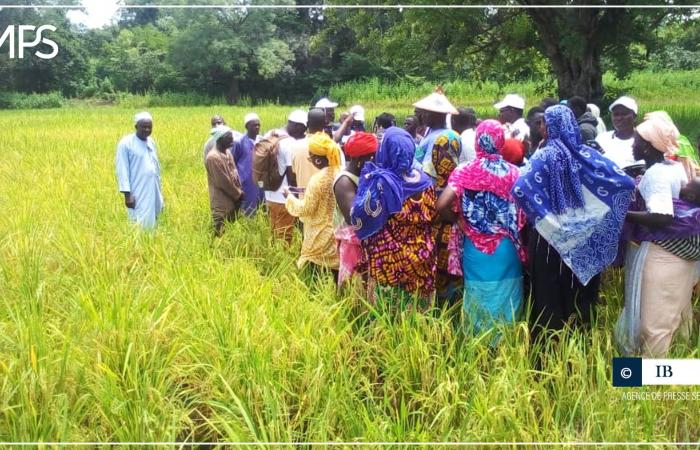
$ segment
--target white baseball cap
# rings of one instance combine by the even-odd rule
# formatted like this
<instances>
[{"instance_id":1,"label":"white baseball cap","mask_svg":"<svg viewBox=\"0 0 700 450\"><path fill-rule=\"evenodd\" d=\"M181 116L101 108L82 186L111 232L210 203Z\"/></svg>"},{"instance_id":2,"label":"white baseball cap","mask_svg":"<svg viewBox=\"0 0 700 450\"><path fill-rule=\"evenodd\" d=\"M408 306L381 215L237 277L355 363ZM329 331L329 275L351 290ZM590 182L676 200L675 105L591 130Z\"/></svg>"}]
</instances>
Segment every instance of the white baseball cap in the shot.
<instances>
[{"instance_id":1,"label":"white baseball cap","mask_svg":"<svg viewBox=\"0 0 700 450\"><path fill-rule=\"evenodd\" d=\"M308 117L308 113L302 110L293 110L288 117L288 121L302 124L307 127Z\"/></svg>"},{"instance_id":2,"label":"white baseball cap","mask_svg":"<svg viewBox=\"0 0 700 450\"><path fill-rule=\"evenodd\" d=\"M259 116L255 113L248 113L244 118L244 126L251 121L256 120L260 120Z\"/></svg>"},{"instance_id":3,"label":"white baseball cap","mask_svg":"<svg viewBox=\"0 0 700 450\"><path fill-rule=\"evenodd\" d=\"M349 113L353 116L354 120L365 122L365 112L364 108L360 105L355 105L350 108Z\"/></svg>"},{"instance_id":4,"label":"white baseball cap","mask_svg":"<svg viewBox=\"0 0 700 450\"><path fill-rule=\"evenodd\" d=\"M619 106L623 106L628 109L633 111L636 115L638 112L638 106L635 100L628 96L622 96L613 102L609 107L609 111L613 112L612 111L614 107Z\"/></svg>"},{"instance_id":5,"label":"white baseball cap","mask_svg":"<svg viewBox=\"0 0 700 450\"><path fill-rule=\"evenodd\" d=\"M502 100L493 106L498 110L502 109L506 107L512 107L517 109L524 110L525 106L525 102L524 98L519 95L515 94L507 94Z\"/></svg>"},{"instance_id":6,"label":"white baseball cap","mask_svg":"<svg viewBox=\"0 0 700 450\"><path fill-rule=\"evenodd\" d=\"M338 106L338 103L333 102L331 101L327 98L321 98L315 105L315 107L320 108L334 108Z\"/></svg>"}]
</instances>

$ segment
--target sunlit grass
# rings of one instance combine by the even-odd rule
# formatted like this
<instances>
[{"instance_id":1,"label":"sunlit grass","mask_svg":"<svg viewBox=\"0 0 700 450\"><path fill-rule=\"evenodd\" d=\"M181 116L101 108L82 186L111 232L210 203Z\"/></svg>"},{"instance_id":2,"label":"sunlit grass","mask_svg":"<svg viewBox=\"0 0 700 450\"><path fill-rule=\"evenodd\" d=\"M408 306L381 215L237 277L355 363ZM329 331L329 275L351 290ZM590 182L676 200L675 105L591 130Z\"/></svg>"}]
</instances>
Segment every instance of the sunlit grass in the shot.
<instances>
[{"instance_id":1,"label":"sunlit grass","mask_svg":"<svg viewBox=\"0 0 700 450\"><path fill-rule=\"evenodd\" d=\"M265 215L231 225L220 240L211 239L206 178L200 154L211 114L221 113L239 130L245 108L152 108L162 170L166 208L156 235L138 233L128 223L113 171L117 139L132 130L132 109L106 108L0 112L0 201L5 207L0 222L0 441L671 441L700 439L697 402L625 401L610 381L611 358L616 355L611 332L623 301L620 272L607 273L604 300L593 330L565 332L542 348L533 348L524 322L477 337L465 330L459 310L422 315L410 312L375 315L357 294L336 295L331 279L313 283L309 275L296 269L299 235L290 249L271 240ZM256 107L265 128L282 125L291 108ZM697 331L690 346L676 346L675 356L700 357ZM495 349L488 345L497 331L503 336Z\"/></svg>"}]
</instances>

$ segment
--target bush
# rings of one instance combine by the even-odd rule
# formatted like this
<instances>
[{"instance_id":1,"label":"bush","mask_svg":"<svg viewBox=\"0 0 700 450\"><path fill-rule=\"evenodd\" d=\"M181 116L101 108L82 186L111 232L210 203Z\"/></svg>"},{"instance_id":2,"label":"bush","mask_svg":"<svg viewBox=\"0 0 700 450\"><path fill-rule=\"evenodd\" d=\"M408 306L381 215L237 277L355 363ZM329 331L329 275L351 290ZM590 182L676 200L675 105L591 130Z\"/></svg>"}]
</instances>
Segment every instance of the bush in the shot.
<instances>
[{"instance_id":1,"label":"bush","mask_svg":"<svg viewBox=\"0 0 700 450\"><path fill-rule=\"evenodd\" d=\"M120 106L127 107L160 107L183 106L201 106L220 105L228 103L223 95L217 97L194 92L172 92L154 93L149 92L142 94L120 93L116 94L115 103Z\"/></svg>"},{"instance_id":2,"label":"bush","mask_svg":"<svg viewBox=\"0 0 700 450\"><path fill-rule=\"evenodd\" d=\"M36 109L59 108L63 106L65 100L60 92L55 91L41 94L35 93L5 92L0 92L0 109Z\"/></svg>"}]
</instances>

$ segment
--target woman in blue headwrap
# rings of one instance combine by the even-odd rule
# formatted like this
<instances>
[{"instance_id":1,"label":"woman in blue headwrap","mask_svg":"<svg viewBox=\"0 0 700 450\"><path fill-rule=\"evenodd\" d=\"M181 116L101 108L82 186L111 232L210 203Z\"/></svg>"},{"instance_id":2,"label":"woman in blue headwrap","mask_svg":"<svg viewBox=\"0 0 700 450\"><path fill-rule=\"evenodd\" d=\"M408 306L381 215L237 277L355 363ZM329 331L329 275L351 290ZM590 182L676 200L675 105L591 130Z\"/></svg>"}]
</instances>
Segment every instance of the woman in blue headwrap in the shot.
<instances>
[{"instance_id":1,"label":"woman in blue headwrap","mask_svg":"<svg viewBox=\"0 0 700 450\"><path fill-rule=\"evenodd\" d=\"M351 211L351 220L361 244L363 254L360 269L381 288L399 289L397 293L415 295L427 305L433 294L436 265L435 254L435 242L431 226L435 215L436 193L429 178L422 170L413 168L415 145L413 138L403 129L393 126L386 130L380 147L375 157L375 162L366 162L361 173L357 193Z\"/></svg>"},{"instance_id":2,"label":"woman in blue headwrap","mask_svg":"<svg viewBox=\"0 0 700 450\"><path fill-rule=\"evenodd\" d=\"M582 144L578 125L572 111L564 105L556 105L547 109L544 116L543 147L534 154L513 188L516 203L524 210L534 231L529 243L529 251L532 292L531 318L538 332L540 327L561 329L572 315L578 315L585 324L591 320L591 309L597 301L599 288L599 274L615 259L622 227L634 188L634 182L619 167L590 147Z\"/></svg>"}]
</instances>

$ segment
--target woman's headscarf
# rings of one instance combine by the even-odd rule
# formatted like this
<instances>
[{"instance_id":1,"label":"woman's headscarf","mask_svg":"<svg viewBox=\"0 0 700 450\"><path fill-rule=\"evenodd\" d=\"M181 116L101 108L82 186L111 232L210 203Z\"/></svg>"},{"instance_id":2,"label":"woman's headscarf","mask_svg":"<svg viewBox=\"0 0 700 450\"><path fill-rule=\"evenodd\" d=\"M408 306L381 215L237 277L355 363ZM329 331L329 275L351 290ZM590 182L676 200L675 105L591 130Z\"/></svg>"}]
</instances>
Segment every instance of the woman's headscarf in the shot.
<instances>
[{"instance_id":1,"label":"woman's headscarf","mask_svg":"<svg viewBox=\"0 0 700 450\"><path fill-rule=\"evenodd\" d=\"M325 132L317 132L309 137L309 153L314 155L327 157L330 168L331 167L340 167L340 149L333 139L331 139Z\"/></svg>"},{"instance_id":2,"label":"woman's headscarf","mask_svg":"<svg viewBox=\"0 0 700 450\"><path fill-rule=\"evenodd\" d=\"M584 285L611 263L616 256L621 230L634 188L634 181L612 162L592 148L581 143L580 129L571 110L563 105L556 105L547 109L544 116L548 136L543 148L536 151L513 188L513 195L539 233L556 249L562 259Z\"/></svg>"},{"instance_id":3,"label":"woman's headscarf","mask_svg":"<svg viewBox=\"0 0 700 450\"><path fill-rule=\"evenodd\" d=\"M415 144L412 137L403 129L393 126L386 130L380 147L375 157L375 162L367 162L363 167L359 181L358 190L351 211L351 219L358 238L365 239L380 231L392 215L401 211L404 201L409 197L426 189L431 186L431 181L422 170L412 168L415 149Z\"/></svg>"},{"instance_id":4,"label":"woman's headscarf","mask_svg":"<svg viewBox=\"0 0 700 450\"><path fill-rule=\"evenodd\" d=\"M377 151L378 141L377 137L373 134L365 132L358 132L350 136L344 146L345 154L349 157L358 157L373 154Z\"/></svg>"},{"instance_id":5,"label":"woman's headscarf","mask_svg":"<svg viewBox=\"0 0 700 450\"><path fill-rule=\"evenodd\" d=\"M671 156L677 152L679 147L678 139L680 134L670 117L665 111L657 111L646 114L644 122L636 127L636 131L642 138L650 143L657 150L667 156Z\"/></svg>"},{"instance_id":6,"label":"woman's headscarf","mask_svg":"<svg viewBox=\"0 0 700 450\"><path fill-rule=\"evenodd\" d=\"M596 128L599 135L607 131L605 124L600 116L600 110L598 106L592 103L588 103L587 108L595 118L597 122Z\"/></svg>"},{"instance_id":7,"label":"woman's headscarf","mask_svg":"<svg viewBox=\"0 0 700 450\"><path fill-rule=\"evenodd\" d=\"M514 138L510 138L505 140L502 152L503 158L508 162L515 165L521 165L524 159L525 151L525 147L523 142Z\"/></svg>"},{"instance_id":8,"label":"woman's headscarf","mask_svg":"<svg viewBox=\"0 0 700 450\"><path fill-rule=\"evenodd\" d=\"M524 252L520 246L519 231L524 225L524 216L519 214L511 193L512 188L519 175L517 167L505 161L501 154L505 142L504 129L497 120L485 120L476 128L475 146L477 159L456 169L450 176L448 184L458 196L463 223L463 230L477 249L487 254L493 254L503 237L509 237L520 251L520 256L524 259Z\"/></svg>"}]
</instances>

